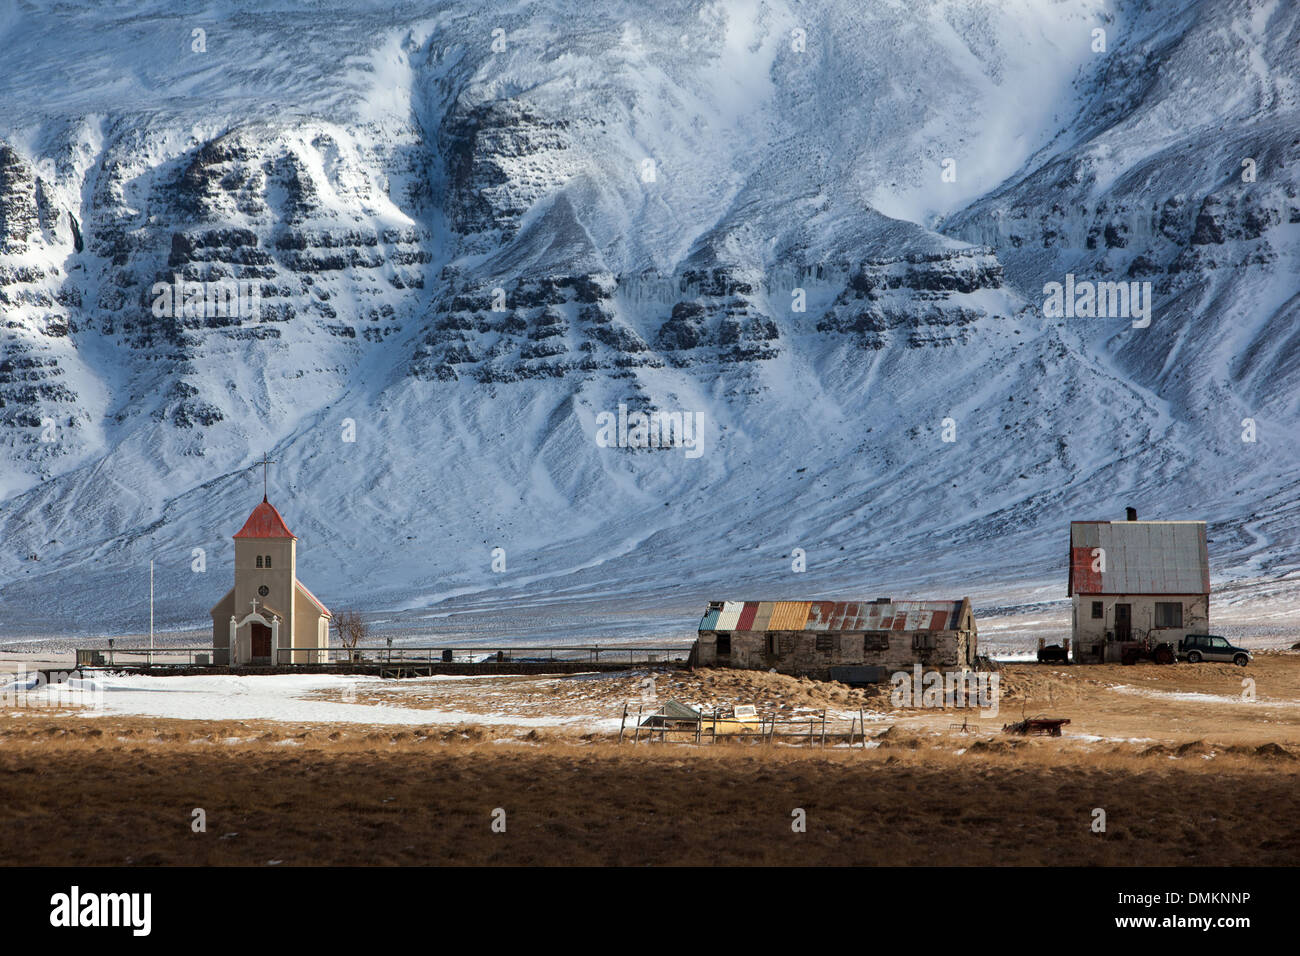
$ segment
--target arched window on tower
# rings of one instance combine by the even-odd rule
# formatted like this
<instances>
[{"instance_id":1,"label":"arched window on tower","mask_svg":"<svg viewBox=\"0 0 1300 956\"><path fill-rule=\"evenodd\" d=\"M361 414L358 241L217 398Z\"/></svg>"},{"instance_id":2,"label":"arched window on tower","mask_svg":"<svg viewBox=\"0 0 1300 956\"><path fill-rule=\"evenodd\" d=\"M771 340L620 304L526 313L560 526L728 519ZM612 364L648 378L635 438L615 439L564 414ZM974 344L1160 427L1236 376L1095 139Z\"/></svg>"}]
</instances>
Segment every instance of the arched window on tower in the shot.
<instances>
[{"instance_id":1,"label":"arched window on tower","mask_svg":"<svg viewBox=\"0 0 1300 956\"><path fill-rule=\"evenodd\" d=\"M263 568L263 556L259 554L256 558L256 568Z\"/></svg>"},{"instance_id":2,"label":"arched window on tower","mask_svg":"<svg viewBox=\"0 0 1300 956\"><path fill-rule=\"evenodd\" d=\"M265 567L269 569L272 567L272 560L270 555L265 555Z\"/></svg>"}]
</instances>

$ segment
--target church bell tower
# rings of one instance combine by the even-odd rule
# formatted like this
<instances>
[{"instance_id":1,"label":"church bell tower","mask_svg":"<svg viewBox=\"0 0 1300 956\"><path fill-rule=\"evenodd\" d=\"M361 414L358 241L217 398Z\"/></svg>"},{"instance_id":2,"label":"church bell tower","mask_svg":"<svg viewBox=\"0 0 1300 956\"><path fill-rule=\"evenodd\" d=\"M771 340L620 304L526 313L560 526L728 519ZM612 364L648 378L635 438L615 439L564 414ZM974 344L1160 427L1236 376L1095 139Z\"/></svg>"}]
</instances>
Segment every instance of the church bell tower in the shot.
<instances>
[{"instance_id":1,"label":"church bell tower","mask_svg":"<svg viewBox=\"0 0 1300 956\"><path fill-rule=\"evenodd\" d=\"M264 497L235 536L235 574L234 603L237 617L241 618L251 610L263 617L263 622L249 621L247 636L240 627L237 639L243 652L244 638L248 640L247 658L253 663L272 662L272 626L277 620L279 635L294 635L294 586L296 578L296 539L277 510Z\"/></svg>"}]
</instances>

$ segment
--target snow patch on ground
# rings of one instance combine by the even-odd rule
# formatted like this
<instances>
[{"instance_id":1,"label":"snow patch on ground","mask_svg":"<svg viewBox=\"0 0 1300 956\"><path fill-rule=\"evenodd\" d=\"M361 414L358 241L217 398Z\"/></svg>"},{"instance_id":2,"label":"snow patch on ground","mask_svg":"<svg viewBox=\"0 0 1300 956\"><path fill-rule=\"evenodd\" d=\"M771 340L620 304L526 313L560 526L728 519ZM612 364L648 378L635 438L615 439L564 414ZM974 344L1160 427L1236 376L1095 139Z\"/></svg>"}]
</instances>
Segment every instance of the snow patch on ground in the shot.
<instances>
[{"instance_id":1,"label":"snow patch on ground","mask_svg":"<svg viewBox=\"0 0 1300 956\"><path fill-rule=\"evenodd\" d=\"M1300 701L1284 700L1247 699L1239 695L1217 695L1198 692L1183 692L1161 691L1123 685L1113 685L1109 689L1116 692L1140 696L1174 701L1203 703L1256 705L1266 707L1300 707Z\"/></svg>"},{"instance_id":2,"label":"snow patch on ground","mask_svg":"<svg viewBox=\"0 0 1300 956\"><path fill-rule=\"evenodd\" d=\"M537 727L581 725L595 731L617 730L619 721L573 717L531 717L435 710L312 699L320 691L345 691L351 686L386 683L380 678L324 675L222 676L156 677L110 674L85 680L75 679L67 685L47 685L31 693L29 705L39 707L45 698L56 694L63 705L86 704L85 717L125 715L194 720L266 720L299 723L337 723L407 725L442 725L469 724ZM454 680L464 678L432 678Z\"/></svg>"}]
</instances>

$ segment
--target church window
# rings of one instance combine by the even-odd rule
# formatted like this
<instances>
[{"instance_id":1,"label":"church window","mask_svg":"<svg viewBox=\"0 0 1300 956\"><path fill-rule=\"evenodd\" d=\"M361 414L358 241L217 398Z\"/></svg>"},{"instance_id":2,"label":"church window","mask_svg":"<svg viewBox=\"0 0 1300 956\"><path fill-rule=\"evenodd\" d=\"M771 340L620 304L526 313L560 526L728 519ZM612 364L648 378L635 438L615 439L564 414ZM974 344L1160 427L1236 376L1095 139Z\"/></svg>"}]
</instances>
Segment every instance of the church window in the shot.
<instances>
[{"instance_id":1,"label":"church window","mask_svg":"<svg viewBox=\"0 0 1300 956\"><path fill-rule=\"evenodd\" d=\"M259 554L256 558L256 568L263 568L263 556Z\"/></svg>"},{"instance_id":2,"label":"church window","mask_svg":"<svg viewBox=\"0 0 1300 956\"><path fill-rule=\"evenodd\" d=\"M272 561L270 555L265 555L265 567L269 569L272 567Z\"/></svg>"}]
</instances>

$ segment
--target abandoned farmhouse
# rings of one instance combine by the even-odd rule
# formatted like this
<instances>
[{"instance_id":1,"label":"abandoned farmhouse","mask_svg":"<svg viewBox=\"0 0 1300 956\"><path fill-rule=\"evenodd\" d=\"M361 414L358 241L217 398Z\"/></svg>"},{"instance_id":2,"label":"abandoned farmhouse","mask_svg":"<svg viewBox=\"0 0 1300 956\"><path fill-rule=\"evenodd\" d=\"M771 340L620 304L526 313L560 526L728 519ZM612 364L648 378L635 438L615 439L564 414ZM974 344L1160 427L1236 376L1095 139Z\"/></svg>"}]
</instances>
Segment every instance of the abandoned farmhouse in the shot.
<instances>
[{"instance_id":1,"label":"abandoned farmhouse","mask_svg":"<svg viewBox=\"0 0 1300 956\"><path fill-rule=\"evenodd\" d=\"M698 666L729 667L770 670L819 679L887 680L890 673L920 664L924 669L963 670L974 665L977 649L976 627L969 599L942 601L899 601L883 598L868 602L731 601L711 602L701 621L690 659Z\"/></svg>"},{"instance_id":2,"label":"abandoned farmhouse","mask_svg":"<svg viewBox=\"0 0 1300 956\"><path fill-rule=\"evenodd\" d=\"M1071 523L1068 591L1072 601L1072 640L1074 662L1119 662L1124 641L1177 642L1188 634L1206 634L1209 628L1209 567L1205 521L1138 521L1132 508L1126 521L1076 521Z\"/></svg>"}]
</instances>

